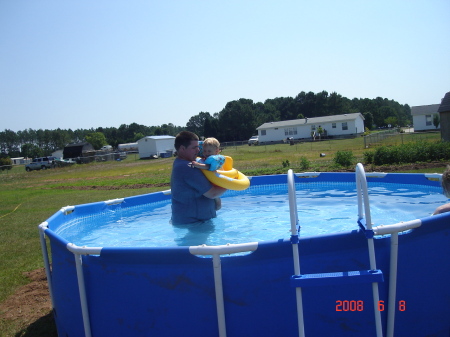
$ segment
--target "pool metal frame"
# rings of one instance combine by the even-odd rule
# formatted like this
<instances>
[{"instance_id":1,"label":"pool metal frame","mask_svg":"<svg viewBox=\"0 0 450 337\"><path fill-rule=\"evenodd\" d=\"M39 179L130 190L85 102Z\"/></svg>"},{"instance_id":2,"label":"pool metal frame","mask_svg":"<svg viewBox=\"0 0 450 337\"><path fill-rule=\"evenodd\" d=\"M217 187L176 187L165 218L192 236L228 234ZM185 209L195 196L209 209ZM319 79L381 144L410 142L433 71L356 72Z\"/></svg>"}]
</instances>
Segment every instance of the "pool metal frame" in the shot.
<instances>
[{"instance_id":1,"label":"pool metal frame","mask_svg":"<svg viewBox=\"0 0 450 337\"><path fill-rule=\"evenodd\" d=\"M294 274L290 276L291 287L295 288L298 326L298 336L305 336L305 325L303 309L302 288L309 287L327 286L348 283L372 283L373 311L377 337L383 336L381 311L377 310L379 303L378 284L383 281L383 272L376 268L375 258L374 235L383 235L390 234L390 246L389 281L386 336L393 336L394 332L397 274L398 247L399 243L398 233L407 230L420 227L422 223L421 219L385 226L372 227L370 214L369 197L367 191L367 179L376 179L389 180L392 174L378 173L365 174L362 164L358 164L355 174L358 194L358 223L367 240L370 265L370 269L357 271L333 272L306 274L300 274L299 234L300 230L295 193L295 183L319 177L328 174L318 173L306 173L294 174L290 169L287 175L269 177L279 183L280 179L287 180L291 225L291 236L290 241L293 253ZM225 299L224 295L221 256L241 252L255 252L260 244L256 242L240 244L232 244L217 246L192 246L188 248L191 255L211 255L213 268L215 300L217 319L217 329L219 336L223 337L227 335L227 326L225 316ZM99 334L92 334L89 306L90 307L83 262L87 256L101 256L104 247L80 247L62 240L66 247L74 256L84 336L88 337ZM81 206L69 206L63 208L46 222L39 225L40 236L43 256L53 308L61 306L61 302L55 304L52 280L52 272L46 240L47 235L51 241L58 238L48 226L53 222L60 222L61 218L74 212ZM115 199L104 202L105 207L121 203L126 199ZM441 175L424 175L426 180L438 181ZM253 177L252 184L265 184L268 180ZM158 192L167 198L170 191ZM64 324L56 318L57 326ZM446 313L450 313L450 308L445 307ZM392 180L398 180L400 176L396 175ZM344 174L345 179L349 179L349 175Z\"/></svg>"}]
</instances>

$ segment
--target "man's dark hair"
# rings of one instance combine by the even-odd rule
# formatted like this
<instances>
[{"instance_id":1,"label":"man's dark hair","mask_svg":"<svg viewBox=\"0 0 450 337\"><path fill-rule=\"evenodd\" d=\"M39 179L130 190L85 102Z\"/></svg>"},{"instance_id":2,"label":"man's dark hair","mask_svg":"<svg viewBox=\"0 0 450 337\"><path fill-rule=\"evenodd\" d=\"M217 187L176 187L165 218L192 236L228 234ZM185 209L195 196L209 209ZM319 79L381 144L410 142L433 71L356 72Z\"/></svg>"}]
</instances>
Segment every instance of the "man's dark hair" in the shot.
<instances>
[{"instance_id":1,"label":"man's dark hair","mask_svg":"<svg viewBox=\"0 0 450 337\"><path fill-rule=\"evenodd\" d=\"M178 133L175 139L175 143L174 145L176 150L178 151L181 145L182 146L187 147L190 145L191 141L197 141L199 140L198 136L194 133L187 131L183 131L179 133Z\"/></svg>"}]
</instances>

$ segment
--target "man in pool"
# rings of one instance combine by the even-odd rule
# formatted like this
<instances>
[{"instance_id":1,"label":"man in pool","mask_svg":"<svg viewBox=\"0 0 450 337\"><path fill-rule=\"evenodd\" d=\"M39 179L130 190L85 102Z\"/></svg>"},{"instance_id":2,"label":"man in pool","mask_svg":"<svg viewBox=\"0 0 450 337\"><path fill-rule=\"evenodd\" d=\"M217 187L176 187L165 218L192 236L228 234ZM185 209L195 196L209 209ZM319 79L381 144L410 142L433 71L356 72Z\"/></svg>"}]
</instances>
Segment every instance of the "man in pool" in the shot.
<instances>
[{"instance_id":1,"label":"man in pool","mask_svg":"<svg viewBox=\"0 0 450 337\"><path fill-rule=\"evenodd\" d=\"M182 131L175 137L175 148L177 152L177 157L174 162L172 171L171 180L172 212L172 223L179 224L185 224L208 220L212 218L216 217L216 206L215 199L221 196L226 190L209 182L201 170L196 169L192 166L192 162L195 161L199 153L198 136L191 132L187 131Z\"/></svg>"}]
</instances>

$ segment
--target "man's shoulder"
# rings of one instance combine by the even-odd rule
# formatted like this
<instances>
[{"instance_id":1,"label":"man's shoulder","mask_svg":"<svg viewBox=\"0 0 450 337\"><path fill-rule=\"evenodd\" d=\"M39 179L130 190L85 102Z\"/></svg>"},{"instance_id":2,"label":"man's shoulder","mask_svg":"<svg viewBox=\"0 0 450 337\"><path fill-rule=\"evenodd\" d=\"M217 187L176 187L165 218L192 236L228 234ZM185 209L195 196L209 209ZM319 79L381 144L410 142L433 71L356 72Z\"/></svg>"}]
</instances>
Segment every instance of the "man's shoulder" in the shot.
<instances>
[{"instance_id":1,"label":"man's shoulder","mask_svg":"<svg viewBox=\"0 0 450 337\"><path fill-rule=\"evenodd\" d=\"M187 160L178 158L175 158L174 163L173 161L173 166L176 167L185 167L183 166L189 167L189 166L191 162Z\"/></svg>"}]
</instances>

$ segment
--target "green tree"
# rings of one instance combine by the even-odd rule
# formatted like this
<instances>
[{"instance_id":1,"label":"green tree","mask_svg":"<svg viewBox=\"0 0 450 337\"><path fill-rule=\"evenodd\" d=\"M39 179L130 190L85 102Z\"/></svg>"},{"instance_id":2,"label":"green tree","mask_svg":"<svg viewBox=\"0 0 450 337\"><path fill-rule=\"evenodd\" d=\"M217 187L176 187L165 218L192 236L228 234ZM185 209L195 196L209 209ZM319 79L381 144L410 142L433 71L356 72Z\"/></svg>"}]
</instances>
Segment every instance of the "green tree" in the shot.
<instances>
[{"instance_id":1,"label":"green tree","mask_svg":"<svg viewBox=\"0 0 450 337\"><path fill-rule=\"evenodd\" d=\"M328 105L328 92L324 90L316 95L315 103L314 114L315 117L319 117L327 115Z\"/></svg>"},{"instance_id":2,"label":"green tree","mask_svg":"<svg viewBox=\"0 0 450 337\"><path fill-rule=\"evenodd\" d=\"M196 135L200 137L205 136L204 131L204 129L205 121L211 118L213 118L212 117L209 112L200 112L200 113L190 118L186 125L186 129L191 132L195 133Z\"/></svg>"},{"instance_id":3,"label":"green tree","mask_svg":"<svg viewBox=\"0 0 450 337\"><path fill-rule=\"evenodd\" d=\"M438 126L439 127L440 122L440 118L439 114L435 114L433 118L433 124L437 130Z\"/></svg>"},{"instance_id":4,"label":"green tree","mask_svg":"<svg viewBox=\"0 0 450 337\"><path fill-rule=\"evenodd\" d=\"M14 131L7 129L4 130L6 131L0 132L0 149L2 153L7 153L11 155L13 153L18 151L18 147L19 143L17 134Z\"/></svg>"},{"instance_id":5,"label":"green tree","mask_svg":"<svg viewBox=\"0 0 450 337\"><path fill-rule=\"evenodd\" d=\"M397 124L397 118L393 116L390 116L386 118L384 122L386 126L387 125L393 127L395 127Z\"/></svg>"},{"instance_id":6,"label":"green tree","mask_svg":"<svg viewBox=\"0 0 450 337\"><path fill-rule=\"evenodd\" d=\"M328 98L326 115L337 115L345 113L344 108L344 102L343 97L335 92L332 92L329 96Z\"/></svg>"},{"instance_id":7,"label":"green tree","mask_svg":"<svg viewBox=\"0 0 450 337\"><path fill-rule=\"evenodd\" d=\"M161 127L156 127L154 130L154 135L163 135L163 131Z\"/></svg>"},{"instance_id":8,"label":"green tree","mask_svg":"<svg viewBox=\"0 0 450 337\"><path fill-rule=\"evenodd\" d=\"M249 99L241 99L237 101L228 102L223 110L219 114L219 119L220 141L234 141L246 139L251 137L256 127L255 124L256 121L253 109L253 101Z\"/></svg>"},{"instance_id":9,"label":"green tree","mask_svg":"<svg viewBox=\"0 0 450 337\"><path fill-rule=\"evenodd\" d=\"M362 113L362 114L364 118L364 123L365 127L366 127L370 130L374 129L373 128L373 117L372 113L368 112L367 112Z\"/></svg>"},{"instance_id":10,"label":"green tree","mask_svg":"<svg viewBox=\"0 0 450 337\"><path fill-rule=\"evenodd\" d=\"M401 126L405 126L409 124L413 124L412 123L411 117L412 119L411 113L411 109L409 105L406 104L401 107L399 117L399 123Z\"/></svg>"},{"instance_id":11,"label":"green tree","mask_svg":"<svg viewBox=\"0 0 450 337\"><path fill-rule=\"evenodd\" d=\"M177 134L177 130L175 126L171 123L167 124L165 124L161 125L162 133L164 135L170 135L175 136Z\"/></svg>"},{"instance_id":12,"label":"green tree","mask_svg":"<svg viewBox=\"0 0 450 337\"><path fill-rule=\"evenodd\" d=\"M107 145L106 138L103 133L99 132L94 132L94 133L87 134L85 138L87 142L91 144L94 148L94 149L99 150L102 146Z\"/></svg>"},{"instance_id":13,"label":"green tree","mask_svg":"<svg viewBox=\"0 0 450 337\"><path fill-rule=\"evenodd\" d=\"M32 158L40 157L44 155L44 153L42 149L36 145L34 144L28 143L26 143L22 145L21 150L21 154L23 157Z\"/></svg>"},{"instance_id":14,"label":"green tree","mask_svg":"<svg viewBox=\"0 0 450 337\"><path fill-rule=\"evenodd\" d=\"M305 117L315 117L315 115L316 97L314 93L310 91L310 92L306 93L303 91L297 95L295 99L297 106L297 115L301 114Z\"/></svg>"},{"instance_id":15,"label":"green tree","mask_svg":"<svg viewBox=\"0 0 450 337\"><path fill-rule=\"evenodd\" d=\"M50 146L53 152L54 151L59 149L63 149L67 144L71 142L71 137L68 131L66 130L62 130L59 128L56 130L51 131L50 140Z\"/></svg>"},{"instance_id":16,"label":"green tree","mask_svg":"<svg viewBox=\"0 0 450 337\"><path fill-rule=\"evenodd\" d=\"M322 127L320 126L319 126L316 131L316 137L317 135L320 141L321 139L321 138L323 135L324 131Z\"/></svg>"},{"instance_id":17,"label":"green tree","mask_svg":"<svg viewBox=\"0 0 450 337\"><path fill-rule=\"evenodd\" d=\"M140 139L144 138L145 136L144 134L140 133L136 133L134 137L134 142L136 142Z\"/></svg>"},{"instance_id":18,"label":"green tree","mask_svg":"<svg viewBox=\"0 0 450 337\"><path fill-rule=\"evenodd\" d=\"M219 138L220 136L219 132L218 119L213 117L211 117L206 119L205 120L204 124L203 133L204 137L212 137Z\"/></svg>"},{"instance_id":19,"label":"green tree","mask_svg":"<svg viewBox=\"0 0 450 337\"><path fill-rule=\"evenodd\" d=\"M394 109L390 107L386 106L381 106L377 111L375 115L374 113L374 123L375 123L377 127L386 126L387 124L386 122L387 118L392 117L396 117L396 113Z\"/></svg>"},{"instance_id":20,"label":"green tree","mask_svg":"<svg viewBox=\"0 0 450 337\"><path fill-rule=\"evenodd\" d=\"M255 123L256 127L268 122L279 121L280 117L280 115L279 111L277 111L276 107L272 104L270 100L267 100L263 103L259 102L253 105L253 108L255 115L256 122Z\"/></svg>"}]
</instances>

